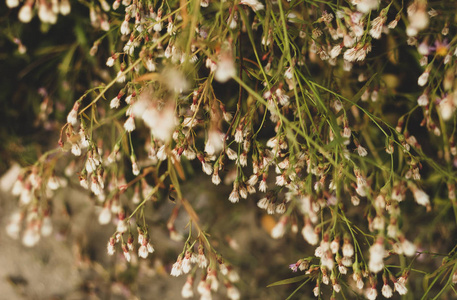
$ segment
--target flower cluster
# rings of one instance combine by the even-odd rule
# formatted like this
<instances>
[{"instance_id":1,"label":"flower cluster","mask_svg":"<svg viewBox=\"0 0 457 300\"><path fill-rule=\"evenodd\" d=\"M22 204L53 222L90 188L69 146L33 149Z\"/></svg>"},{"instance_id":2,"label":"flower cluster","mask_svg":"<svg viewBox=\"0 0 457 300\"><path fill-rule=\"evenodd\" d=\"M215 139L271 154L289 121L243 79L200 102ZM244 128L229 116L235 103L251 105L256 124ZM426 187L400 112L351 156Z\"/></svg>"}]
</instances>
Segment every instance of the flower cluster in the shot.
<instances>
[{"instance_id":1,"label":"flower cluster","mask_svg":"<svg viewBox=\"0 0 457 300\"><path fill-rule=\"evenodd\" d=\"M420 238L408 240L414 233L405 225L410 209L429 214L436 204L428 193L438 181L447 189L434 192L449 200L446 209L456 205L455 193L457 150L454 142L457 100L455 59L457 48L448 14L439 5L422 0L406 1L353 0L337 4L330 1L312 5L305 1L163 1L116 0L89 5L91 26L105 31L89 51L112 76L106 84L89 89L69 110L59 141L61 156L73 156L65 174L71 178L77 172L80 185L91 193L95 200L100 224L113 224L117 227L107 244L107 253L113 256L120 247L127 262L139 257L145 259L154 252L145 217L145 206L152 202L159 203L165 194L177 204L167 224L170 237L178 242L184 239L174 225L180 208L189 216L189 235L170 272L172 276L188 275L182 290L183 298L193 298L197 270L202 269L197 289L201 299L210 299L222 280L229 299L240 299L240 292L235 285L240 276L213 247L208 234L200 228L198 216L180 189L180 182L186 178L186 165L203 171L215 185L228 184L232 192L225 198L235 206L247 206L252 201L276 222L269 232L272 238L279 239L299 232L314 253L288 266L293 272L302 271L312 280L316 298L328 287L333 296L347 288L355 290L369 299L376 299L379 293L387 298L408 293L407 283L413 263L420 254ZM18 238L21 222L25 220L24 244L31 246L50 231L49 204L53 191L67 182L55 174L53 160L41 159L36 165L22 173L13 191L18 196L22 210L12 216L7 228L9 234ZM68 1L37 2L35 6L42 22L56 23L56 12L69 13ZM398 55L408 55L416 61L413 91L403 88L400 81L412 84L397 74L403 66ZM30 21L34 7L29 0L18 10L21 22ZM107 39L117 41L107 54L102 47ZM136 222L137 250L131 230ZM9 7L19 6L18 1L6 1ZM396 69L393 76L384 69ZM439 175L439 180L429 175L433 172ZM441 268L452 269L450 262Z\"/></svg>"}]
</instances>

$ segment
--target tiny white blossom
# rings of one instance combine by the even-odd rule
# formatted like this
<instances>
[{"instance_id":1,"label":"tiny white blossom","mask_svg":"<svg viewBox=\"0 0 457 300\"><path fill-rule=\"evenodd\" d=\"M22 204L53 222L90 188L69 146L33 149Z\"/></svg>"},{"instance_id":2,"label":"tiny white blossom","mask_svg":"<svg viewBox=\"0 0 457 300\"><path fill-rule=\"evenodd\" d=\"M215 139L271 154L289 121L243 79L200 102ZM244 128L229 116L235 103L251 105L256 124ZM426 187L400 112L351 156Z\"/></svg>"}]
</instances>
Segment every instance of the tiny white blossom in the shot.
<instances>
[{"instance_id":1,"label":"tiny white blossom","mask_svg":"<svg viewBox=\"0 0 457 300\"><path fill-rule=\"evenodd\" d=\"M384 284L381 291L383 296L386 298L391 298L393 295L393 291L391 287L386 283L387 284Z\"/></svg>"}]
</instances>

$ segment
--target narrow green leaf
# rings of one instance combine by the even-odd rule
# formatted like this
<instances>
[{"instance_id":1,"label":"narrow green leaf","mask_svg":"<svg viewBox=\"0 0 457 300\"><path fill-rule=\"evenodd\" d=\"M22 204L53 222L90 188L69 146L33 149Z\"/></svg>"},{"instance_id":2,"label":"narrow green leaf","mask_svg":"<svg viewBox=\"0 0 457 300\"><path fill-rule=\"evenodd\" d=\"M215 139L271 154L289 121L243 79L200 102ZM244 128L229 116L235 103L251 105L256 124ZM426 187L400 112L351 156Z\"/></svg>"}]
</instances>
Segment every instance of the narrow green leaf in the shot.
<instances>
[{"instance_id":1,"label":"narrow green leaf","mask_svg":"<svg viewBox=\"0 0 457 300\"><path fill-rule=\"evenodd\" d=\"M282 285L294 283L301 281L306 278L310 276L308 275L302 275L300 276L299 276L282 280L278 281L267 286L268 287L270 287Z\"/></svg>"},{"instance_id":2,"label":"narrow green leaf","mask_svg":"<svg viewBox=\"0 0 457 300\"><path fill-rule=\"evenodd\" d=\"M309 279L305 281L296 289L285 299L287 300L291 299L293 295L297 293L311 278L309 278Z\"/></svg>"}]
</instances>

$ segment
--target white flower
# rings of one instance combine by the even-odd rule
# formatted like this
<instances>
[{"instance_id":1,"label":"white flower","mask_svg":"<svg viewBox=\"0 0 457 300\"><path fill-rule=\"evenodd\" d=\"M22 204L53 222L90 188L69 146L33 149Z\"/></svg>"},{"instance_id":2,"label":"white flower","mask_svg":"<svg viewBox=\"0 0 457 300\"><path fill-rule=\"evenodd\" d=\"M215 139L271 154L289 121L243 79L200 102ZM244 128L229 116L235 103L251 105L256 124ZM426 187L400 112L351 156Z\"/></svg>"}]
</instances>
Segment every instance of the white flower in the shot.
<instances>
[{"instance_id":1,"label":"white flower","mask_svg":"<svg viewBox=\"0 0 457 300\"><path fill-rule=\"evenodd\" d=\"M408 28L412 28L416 30L416 35L418 31L424 29L428 26L429 22L429 18L425 5L427 4L417 5L415 1L413 4L408 7L408 18L410 23L408 27Z\"/></svg>"},{"instance_id":2,"label":"white flower","mask_svg":"<svg viewBox=\"0 0 457 300\"><path fill-rule=\"evenodd\" d=\"M113 56L111 56L107 59L106 64L106 66L111 67L114 65L115 60Z\"/></svg>"},{"instance_id":3,"label":"white flower","mask_svg":"<svg viewBox=\"0 0 457 300\"><path fill-rule=\"evenodd\" d=\"M359 48L356 47L348 49L344 52L343 58L347 61L350 62L354 62L356 60L358 49Z\"/></svg>"},{"instance_id":4,"label":"white flower","mask_svg":"<svg viewBox=\"0 0 457 300\"><path fill-rule=\"evenodd\" d=\"M390 29L392 29L396 28L397 24L398 24L398 20L396 19L395 19L389 23L387 27Z\"/></svg>"},{"instance_id":5,"label":"white flower","mask_svg":"<svg viewBox=\"0 0 457 300\"><path fill-rule=\"evenodd\" d=\"M262 10L264 9L264 5L258 1L256 0L244 0L240 1L241 4L248 5L253 11L257 11Z\"/></svg>"},{"instance_id":6,"label":"white flower","mask_svg":"<svg viewBox=\"0 0 457 300\"><path fill-rule=\"evenodd\" d=\"M67 122L75 126L77 122L78 110L80 105L79 102L76 102L73 107L72 109L67 116Z\"/></svg>"},{"instance_id":7,"label":"white flower","mask_svg":"<svg viewBox=\"0 0 457 300\"><path fill-rule=\"evenodd\" d=\"M399 280L395 282L394 283L395 291L396 291L401 295L405 295L407 292L408 291L406 287L405 286L404 282L402 282Z\"/></svg>"},{"instance_id":8,"label":"white flower","mask_svg":"<svg viewBox=\"0 0 457 300\"><path fill-rule=\"evenodd\" d=\"M203 172L207 174L207 175L211 175L213 171L213 169L211 165L212 164L208 164L210 163L204 161L204 160L201 161L202 164L202 168Z\"/></svg>"},{"instance_id":9,"label":"white flower","mask_svg":"<svg viewBox=\"0 0 457 300\"><path fill-rule=\"evenodd\" d=\"M352 0L351 2L357 6L357 10L360 12L365 13L367 13L378 8L379 4L379 0Z\"/></svg>"},{"instance_id":10,"label":"white flower","mask_svg":"<svg viewBox=\"0 0 457 300\"><path fill-rule=\"evenodd\" d=\"M123 220L119 220L117 224L117 232L122 233L126 232L128 229L128 224L124 218Z\"/></svg>"},{"instance_id":11,"label":"white flower","mask_svg":"<svg viewBox=\"0 0 457 300\"><path fill-rule=\"evenodd\" d=\"M111 211L109 206L105 206L100 213L99 216L98 220L101 225L104 225L109 223L111 219Z\"/></svg>"},{"instance_id":12,"label":"white flower","mask_svg":"<svg viewBox=\"0 0 457 300\"><path fill-rule=\"evenodd\" d=\"M135 130L135 124L133 115L130 115L129 117L124 124L124 127L127 132L131 132Z\"/></svg>"},{"instance_id":13,"label":"white flower","mask_svg":"<svg viewBox=\"0 0 457 300\"><path fill-rule=\"evenodd\" d=\"M418 78L418 85L420 86L424 86L427 82L429 77L429 73L430 72L426 71Z\"/></svg>"},{"instance_id":14,"label":"white flower","mask_svg":"<svg viewBox=\"0 0 457 300\"><path fill-rule=\"evenodd\" d=\"M284 222L280 221L273 227L273 228L271 232L271 237L274 239L278 239L283 237L285 232L285 226Z\"/></svg>"},{"instance_id":15,"label":"white flower","mask_svg":"<svg viewBox=\"0 0 457 300\"><path fill-rule=\"evenodd\" d=\"M23 235L22 242L24 246L28 247L32 247L36 245L39 241L40 239L40 235L37 226L28 226Z\"/></svg>"},{"instance_id":16,"label":"white flower","mask_svg":"<svg viewBox=\"0 0 457 300\"><path fill-rule=\"evenodd\" d=\"M284 186L286 183L286 179L284 175L280 175L276 177L276 185L280 186Z\"/></svg>"},{"instance_id":17,"label":"white flower","mask_svg":"<svg viewBox=\"0 0 457 300\"><path fill-rule=\"evenodd\" d=\"M121 34L124 35L129 35L131 30L130 29L129 23L128 19L125 19L121 25L120 30Z\"/></svg>"},{"instance_id":18,"label":"white flower","mask_svg":"<svg viewBox=\"0 0 457 300\"><path fill-rule=\"evenodd\" d=\"M229 201L233 203L235 203L239 202L239 194L238 189L234 187L234 188L229 196Z\"/></svg>"},{"instance_id":19,"label":"white flower","mask_svg":"<svg viewBox=\"0 0 457 300\"><path fill-rule=\"evenodd\" d=\"M364 286L364 283L361 277L358 277L356 281L356 285L359 290L362 290ZM354 274L355 276L355 273Z\"/></svg>"},{"instance_id":20,"label":"white flower","mask_svg":"<svg viewBox=\"0 0 457 300\"><path fill-rule=\"evenodd\" d=\"M217 174L219 173L214 172L212 176L212 183L216 185L219 185L221 183L221 179L219 175Z\"/></svg>"},{"instance_id":21,"label":"white flower","mask_svg":"<svg viewBox=\"0 0 457 300\"><path fill-rule=\"evenodd\" d=\"M125 82L126 78L126 77L123 71L121 70L117 73L116 80L118 83L122 83Z\"/></svg>"},{"instance_id":22,"label":"white flower","mask_svg":"<svg viewBox=\"0 0 457 300\"><path fill-rule=\"evenodd\" d=\"M182 273L182 260L181 258L177 258L179 259L174 263L170 274L173 276L177 277L181 275Z\"/></svg>"},{"instance_id":23,"label":"white flower","mask_svg":"<svg viewBox=\"0 0 457 300\"><path fill-rule=\"evenodd\" d=\"M182 264L182 270L183 274L185 274L189 273L189 272L191 268L191 264L190 257L187 257L187 254L186 257L183 259Z\"/></svg>"},{"instance_id":24,"label":"white flower","mask_svg":"<svg viewBox=\"0 0 457 300\"><path fill-rule=\"evenodd\" d=\"M13 8L18 6L19 4L19 0L6 0L6 4L9 8Z\"/></svg>"},{"instance_id":25,"label":"white flower","mask_svg":"<svg viewBox=\"0 0 457 300\"><path fill-rule=\"evenodd\" d=\"M338 267L339 272L344 275L347 274L347 269L343 264L339 264Z\"/></svg>"},{"instance_id":26,"label":"white flower","mask_svg":"<svg viewBox=\"0 0 457 300\"><path fill-rule=\"evenodd\" d=\"M450 97L443 98L440 102L438 106L438 110L444 121L450 120L453 116L455 111L455 107L454 104L451 99L448 98Z\"/></svg>"},{"instance_id":27,"label":"white flower","mask_svg":"<svg viewBox=\"0 0 457 300\"><path fill-rule=\"evenodd\" d=\"M240 298L240 293L238 289L235 286L231 285L228 287L227 288L227 297L232 300L239 300Z\"/></svg>"},{"instance_id":28,"label":"white flower","mask_svg":"<svg viewBox=\"0 0 457 300\"><path fill-rule=\"evenodd\" d=\"M113 98L110 102L110 108L112 109L116 108L117 109L120 105L120 101L119 96L118 98L117 96Z\"/></svg>"},{"instance_id":29,"label":"white flower","mask_svg":"<svg viewBox=\"0 0 457 300\"><path fill-rule=\"evenodd\" d=\"M198 255L197 260L198 266L201 268L206 268L208 264L208 260L204 254L202 253Z\"/></svg>"},{"instance_id":30,"label":"white flower","mask_svg":"<svg viewBox=\"0 0 457 300\"><path fill-rule=\"evenodd\" d=\"M405 239L401 242L401 247L403 251L403 252L406 256L410 256L410 257L415 255L416 253L416 246L411 242Z\"/></svg>"},{"instance_id":31,"label":"white flower","mask_svg":"<svg viewBox=\"0 0 457 300\"><path fill-rule=\"evenodd\" d=\"M365 295L369 300L375 300L377 296L377 291L375 287L371 287L366 290Z\"/></svg>"},{"instance_id":32,"label":"white flower","mask_svg":"<svg viewBox=\"0 0 457 300\"><path fill-rule=\"evenodd\" d=\"M331 58L335 58L340 55L342 48L342 46L341 45L337 45L333 47L330 52L330 56Z\"/></svg>"},{"instance_id":33,"label":"white flower","mask_svg":"<svg viewBox=\"0 0 457 300\"><path fill-rule=\"evenodd\" d=\"M320 296L319 295L320 290L318 285L316 285L313 290L314 296L316 297Z\"/></svg>"},{"instance_id":34,"label":"white flower","mask_svg":"<svg viewBox=\"0 0 457 300\"><path fill-rule=\"evenodd\" d=\"M24 4L19 11L18 17L21 22L25 23L29 23L31 20L33 16L32 9L31 5L27 4Z\"/></svg>"},{"instance_id":35,"label":"white flower","mask_svg":"<svg viewBox=\"0 0 457 300\"><path fill-rule=\"evenodd\" d=\"M381 36L382 31L385 20L385 18L379 16L373 20L371 24L372 26L369 32L371 36L375 39L379 39Z\"/></svg>"},{"instance_id":36,"label":"white flower","mask_svg":"<svg viewBox=\"0 0 457 300\"><path fill-rule=\"evenodd\" d=\"M386 298L391 298L393 296L393 292L391 287L386 283L387 284L384 284L381 291L383 296Z\"/></svg>"},{"instance_id":37,"label":"white flower","mask_svg":"<svg viewBox=\"0 0 457 300\"><path fill-rule=\"evenodd\" d=\"M419 106L427 106L429 102L428 97L426 94L422 94L418 99L417 101Z\"/></svg>"},{"instance_id":38,"label":"white flower","mask_svg":"<svg viewBox=\"0 0 457 300\"><path fill-rule=\"evenodd\" d=\"M348 242L345 242L343 245L342 250L343 256L346 257L352 257L354 254L354 248L352 244Z\"/></svg>"},{"instance_id":39,"label":"white flower","mask_svg":"<svg viewBox=\"0 0 457 300\"><path fill-rule=\"evenodd\" d=\"M175 114L175 109L174 104L170 102L160 109L157 107L156 103L151 102L150 96L148 91L144 91L138 98L138 101L132 105L132 110L133 114L137 117L141 117L145 123L151 130L152 135L157 139L166 142L171 138L176 126L178 122L177 118Z\"/></svg>"},{"instance_id":40,"label":"white flower","mask_svg":"<svg viewBox=\"0 0 457 300\"><path fill-rule=\"evenodd\" d=\"M259 184L259 191L263 192L265 193L267 189L267 185L266 180L262 180Z\"/></svg>"},{"instance_id":41,"label":"white flower","mask_svg":"<svg viewBox=\"0 0 457 300\"><path fill-rule=\"evenodd\" d=\"M371 272L376 273L377 273L383 269L384 265L383 259L384 257L385 251L382 242L377 241L374 245L371 246L369 250L370 254L370 258L369 263L368 265Z\"/></svg>"},{"instance_id":42,"label":"white flower","mask_svg":"<svg viewBox=\"0 0 457 300\"><path fill-rule=\"evenodd\" d=\"M20 223L22 219L21 213L19 212L14 212L10 217L10 219L6 227L6 231L8 235L9 236L14 239L18 239L19 237L19 233L21 228Z\"/></svg>"},{"instance_id":43,"label":"white flower","mask_svg":"<svg viewBox=\"0 0 457 300\"><path fill-rule=\"evenodd\" d=\"M181 296L184 298L192 298L194 295L192 287L193 281L193 280L192 276L188 276L188 277L181 291Z\"/></svg>"},{"instance_id":44,"label":"white flower","mask_svg":"<svg viewBox=\"0 0 457 300\"><path fill-rule=\"evenodd\" d=\"M214 78L219 82L224 83L226 82L234 76L236 75L236 70L234 61L230 53L226 53L222 55L219 61L217 62L216 69L214 73Z\"/></svg>"},{"instance_id":45,"label":"white flower","mask_svg":"<svg viewBox=\"0 0 457 300\"><path fill-rule=\"evenodd\" d=\"M223 140L224 136L225 135L216 130L210 130L208 133L208 137L207 141L205 145L205 152L209 154L207 155L212 155L216 153L219 153L222 149L224 144Z\"/></svg>"},{"instance_id":46,"label":"white flower","mask_svg":"<svg viewBox=\"0 0 457 300\"><path fill-rule=\"evenodd\" d=\"M357 148L357 149L359 156L363 157L367 156L368 152L367 151L363 146L359 145Z\"/></svg>"},{"instance_id":47,"label":"white flower","mask_svg":"<svg viewBox=\"0 0 457 300\"><path fill-rule=\"evenodd\" d=\"M280 214L284 214L286 210L286 207L284 203L279 203L281 204L277 205L276 209L276 213Z\"/></svg>"},{"instance_id":48,"label":"white flower","mask_svg":"<svg viewBox=\"0 0 457 300\"><path fill-rule=\"evenodd\" d=\"M70 2L67 0L62 0L60 1L59 10L62 15L68 15L70 13L71 9Z\"/></svg>"},{"instance_id":49,"label":"white flower","mask_svg":"<svg viewBox=\"0 0 457 300\"><path fill-rule=\"evenodd\" d=\"M304 238L308 243L312 245L316 245L318 243L319 237L310 223L309 225L309 223L305 225L302 230L302 234Z\"/></svg>"},{"instance_id":50,"label":"white flower","mask_svg":"<svg viewBox=\"0 0 457 300\"><path fill-rule=\"evenodd\" d=\"M429 196L422 190L418 188L415 188L413 192L414 197L417 203L424 206L428 206L430 203Z\"/></svg>"}]
</instances>

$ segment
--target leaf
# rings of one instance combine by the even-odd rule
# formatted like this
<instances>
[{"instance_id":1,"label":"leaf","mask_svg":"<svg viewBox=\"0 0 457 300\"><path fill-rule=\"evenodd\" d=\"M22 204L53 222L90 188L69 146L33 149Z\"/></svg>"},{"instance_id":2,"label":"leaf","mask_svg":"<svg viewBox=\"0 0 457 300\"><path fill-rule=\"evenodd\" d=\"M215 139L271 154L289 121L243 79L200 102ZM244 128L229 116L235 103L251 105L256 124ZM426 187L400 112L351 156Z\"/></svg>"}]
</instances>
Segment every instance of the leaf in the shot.
<instances>
[{"instance_id":1,"label":"leaf","mask_svg":"<svg viewBox=\"0 0 457 300\"><path fill-rule=\"evenodd\" d=\"M288 296L289 297L285 299L288 300L292 298L294 294L295 295L311 278L309 278L309 279L305 281L296 289Z\"/></svg>"},{"instance_id":2,"label":"leaf","mask_svg":"<svg viewBox=\"0 0 457 300\"><path fill-rule=\"evenodd\" d=\"M310 276L306 274L306 275L297 276L295 277L282 280L275 282L267 286L267 287L271 287L276 286L289 284L294 283L301 281L306 278Z\"/></svg>"}]
</instances>

